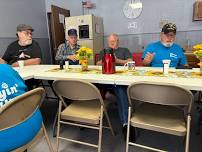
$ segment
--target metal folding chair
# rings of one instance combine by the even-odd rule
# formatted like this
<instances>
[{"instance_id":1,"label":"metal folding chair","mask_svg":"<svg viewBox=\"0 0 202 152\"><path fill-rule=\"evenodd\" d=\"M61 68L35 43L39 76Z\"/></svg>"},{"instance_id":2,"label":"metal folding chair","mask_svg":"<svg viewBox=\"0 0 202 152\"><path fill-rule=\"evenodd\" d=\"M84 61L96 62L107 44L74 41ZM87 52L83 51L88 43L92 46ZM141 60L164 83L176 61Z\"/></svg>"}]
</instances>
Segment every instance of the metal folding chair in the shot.
<instances>
[{"instance_id":1,"label":"metal folding chair","mask_svg":"<svg viewBox=\"0 0 202 152\"><path fill-rule=\"evenodd\" d=\"M7 129L24 122L26 120L30 117L31 117L34 112L40 107L42 100L44 96L44 89L40 88L35 88L37 89L32 90L21 95L15 98L10 102L6 105L0 109L0 131ZM21 146L14 150L12 151L17 152L22 152L29 148L30 147L39 139L40 139L44 134L48 145L51 152L54 152L50 141L48 137L47 132L43 123L42 124L41 128L33 139L26 144Z\"/></svg>"},{"instance_id":2,"label":"metal folding chair","mask_svg":"<svg viewBox=\"0 0 202 152\"><path fill-rule=\"evenodd\" d=\"M139 147L155 151L164 151L159 149L132 142L129 141L130 126L138 128L141 128L158 132L179 136L186 136L185 152L189 151L190 122L191 120L191 109L193 100L193 96L190 91L179 86L168 84L162 83L158 83L140 82L138 83L134 83L129 86L127 91L128 95L129 103L128 126L127 131L127 135L126 152L128 152L129 146L130 145ZM133 108L133 103L137 103L142 102L137 106ZM187 108L187 113L183 111Z\"/></svg>"},{"instance_id":3,"label":"metal folding chair","mask_svg":"<svg viewBox=\"0 0 202 152\"><path fill-rule=\"evenodd\" d=\"M101 151L102 134L103 122L103 116L105 116L107 120L107 122L112 133L114 136L114 132L107 112L107 105L103 100L98 89L92 84L84 81L74 80L58 80L54 81L53 86L60 100L59 105L58 121L57 138L57 150L58 152L59 144L59 139L65 140L71 142L89 146L97 148L99 152ZM60 126L61 124L65 124L69 125L89 128L94 129L99 131L99 135L98 144L94 144L63 137L60 134ZM71 100L71 104L67 106L64 102L64 98L67 98ZM65 109L63 111L62 109L62 105L65 105Z\"/></svg>"}]
</instances>

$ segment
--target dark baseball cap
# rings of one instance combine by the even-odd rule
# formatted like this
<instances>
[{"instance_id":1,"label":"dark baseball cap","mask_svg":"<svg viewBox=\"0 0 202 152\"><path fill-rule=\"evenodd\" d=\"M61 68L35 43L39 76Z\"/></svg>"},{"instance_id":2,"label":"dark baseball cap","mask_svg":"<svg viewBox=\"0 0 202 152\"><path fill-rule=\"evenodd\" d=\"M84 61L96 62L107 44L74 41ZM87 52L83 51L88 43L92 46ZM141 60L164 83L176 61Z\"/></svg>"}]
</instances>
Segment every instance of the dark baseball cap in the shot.
<instances>
[{"instance_id":1,"label":"dark baseball cap","mask_svg":"<svg viewBox=\"0 0 202 152\"><path fill-rule=\"evenodd\" d=\"M162 32L166 34L172 32L175 34L176 34L176 32L177 28L175 24L171 23L168 23L164 25L162 29Z\"/></svg>"},{"instance_id":2,"label":"dark baseball cap","mask_svg":"<svg viewBox=\"0 0 202 152\"><path fill-rule=\"evenodd\" d=\"M68 36L77 36L77 30L75 29L69 29L68 32Z\"/></svg>"},{"instance_id":3,"label":"dark baseball cap","mask_svg":"<svg viewBox=\"0 0 202 152\"><path fill-rule=\"evenodd\" d=\"M19 24L17 27L17 32L19 32L29 30L33 32L34 30L31 26L23 24Z\"/></svg>"}]
</instances>

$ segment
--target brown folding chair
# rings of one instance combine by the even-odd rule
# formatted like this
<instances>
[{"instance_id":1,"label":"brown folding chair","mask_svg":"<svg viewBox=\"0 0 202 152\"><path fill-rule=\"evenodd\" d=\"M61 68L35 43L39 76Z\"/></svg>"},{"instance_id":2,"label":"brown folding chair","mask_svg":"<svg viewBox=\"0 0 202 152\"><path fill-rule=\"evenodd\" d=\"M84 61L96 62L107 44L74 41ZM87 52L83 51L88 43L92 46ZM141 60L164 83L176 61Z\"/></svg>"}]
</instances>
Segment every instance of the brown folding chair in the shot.
<instances>
[{"instance_id":1,"label":"brown folding chair","mask_svg":"<svg viewBox=\"0 0 202 152\"><path fill-rule=\"evenodd\" d=\"M59 139L65 140L71 142L89 146L97 148L99 152L101 151L102 132L103 124L103 115L105 115L109 126L109 127L106 128L109 128L114 136L114 132L107 112L107 106L103 100L98 89L92 84L84 81L78 80L71 80L67 79L69 80L58 80L54 81L53 86L60 100L59 105L58 121L57 138L57 152L59 148ZM87 142L75 140L68 138L67 138L60 136L60 124L66 124L74 126L84 127L97 130L99 131L99 135L98 144L87 143ZM64 98L70 99L71 100L71 104L67 106L67 104L62 112L62 104L65 105L64 102Z\"/></svg>"},{"instance_id":2,"label":"brown folding chair","mask_svg":"<svg viewBox=\"0 0 202 152\"><path fill-rule=\"evenodd\" d=\"M128 122L126 146L126 152L128 152L129 145L131 145L151 150L156 151L163 151L156 148L149 147L144 145L129 141L130 126L154 131L173 135L180 136L186 136L185 152L189 152L189 139L190 133L191 109L193 100L193 96L190 91L179 86L174 85L170 84L160 83L138 82L140 83L134 83L129 86L127 91L128 95L129 103L129 107ZM134 107L135 103L137 105ZM187 113L185 112L187 109Z\"/></svg>"},{"instance_id":3,"label":"brown folding chair","mask_svg":"<svg viewBox=\"0 0 202 152\"><path fill-rule=\"evenodd\" d=\"M14 126L23 122L27 119L38 109L41 104L44 94L44 89L40 88L35 88L37 89L32 90L12 99L12 101L7 104L0 109L0 131L8 128ZM39 131L35 137L28 143L12 151L17 152L23 152L27 149L31 147L35 142L43 136L44 133L48 145L51 152L54 152L50 141L47 134L44 124L42 123L41 129Z\"/></svg>"}]
</instances>

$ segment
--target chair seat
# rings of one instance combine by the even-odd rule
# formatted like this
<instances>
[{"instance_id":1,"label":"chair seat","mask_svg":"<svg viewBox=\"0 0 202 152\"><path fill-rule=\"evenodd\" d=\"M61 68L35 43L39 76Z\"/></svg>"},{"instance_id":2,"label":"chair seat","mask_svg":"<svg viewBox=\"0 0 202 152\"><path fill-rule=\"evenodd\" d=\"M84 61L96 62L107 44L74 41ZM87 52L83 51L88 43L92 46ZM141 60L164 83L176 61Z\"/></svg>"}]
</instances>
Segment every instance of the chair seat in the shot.
<instances>
[{"instance_id":1,"label":"chair seat","mask_svg":"<svg viewBox=\"0 0 202 152\"><path fill-rule=\"evenodd\" d=\"M158 105L156 104L142 103L139 108L138 106L137 108L133 114L132 113L131 124L132 126L145 129L152 130L164 133L176 135L180 136L184 136L186 133L186 126L183 112L179 108L172 106Z\"/></svg>"},{"instance_id":2,"label":"chair seat","mask_svg":"<svg viewBox=\"0 0 202 152\"><path fill-rule=\"evenodd\" d=\"M82 101L77 102L75 101L67 107L61 112L61 118L63 119L75 121L86 123L95 124L99 124L101 112L100 105L100 101L98 100L91 101L93 100L89 101L87 101L81 102Z\"/></svg>"}]
</instances>

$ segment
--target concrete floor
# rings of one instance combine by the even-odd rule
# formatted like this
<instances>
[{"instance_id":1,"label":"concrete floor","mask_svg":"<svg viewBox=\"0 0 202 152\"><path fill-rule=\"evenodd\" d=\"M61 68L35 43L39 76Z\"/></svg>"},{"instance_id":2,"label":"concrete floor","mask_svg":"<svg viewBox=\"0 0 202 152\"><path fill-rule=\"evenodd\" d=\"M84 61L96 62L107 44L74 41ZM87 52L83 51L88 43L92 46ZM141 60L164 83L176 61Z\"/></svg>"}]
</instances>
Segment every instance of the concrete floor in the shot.
<instances>
[{"instance_id":1,"label":"concrete floor","mask_svg":"<svg viewBox=\"0 0 202 152\"><path fill-rule=\"evenodd\" d=\"M146 130L138 129L138 133L137 142L140 143L158 148L172 152L179 152L183 151L183 138L170 135L162 134ZM112 123L114 128L116 132L116 136L112 136L111 132L105 128L103 132L102 152L125 152L125 142L122 134L122 130L121 126L119 122L118 113L116 105L112 105L109 110L110 119L112 119ZM52 127L57 108L57 101L51 100L44 102L42 108L42 113L44 118L44 122L46 127L54 149L56 148L56 138L53 138L53 131ZM89 129L81 129L69 126L63 126L61 133L77 139L85 140L89 141L93 143L96 143L98 135L97 131ZM193 107L192 121L191 126L190 148L190 152L202 152L202 135L196 135L196 121L198 117L198 113L196 110L196 103ZM95 152L96 150L95 148L91 148L86 146L76 144L60 140L60 145L59 152ZM29 151L36 152L49 152L48 147L44 139L43 139L33 148ZM150 152L147 150L135 147L130 147L130 152ZM202 131L202 126L201 129Z\"/></svg>"}]
</instances>

